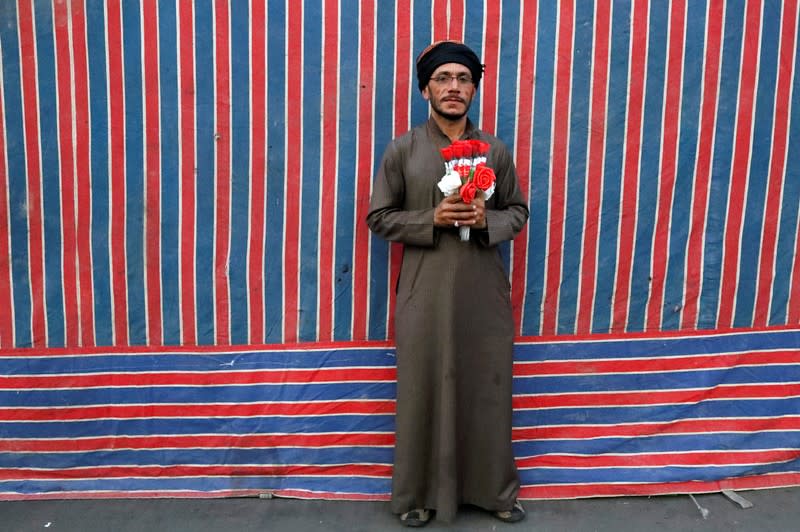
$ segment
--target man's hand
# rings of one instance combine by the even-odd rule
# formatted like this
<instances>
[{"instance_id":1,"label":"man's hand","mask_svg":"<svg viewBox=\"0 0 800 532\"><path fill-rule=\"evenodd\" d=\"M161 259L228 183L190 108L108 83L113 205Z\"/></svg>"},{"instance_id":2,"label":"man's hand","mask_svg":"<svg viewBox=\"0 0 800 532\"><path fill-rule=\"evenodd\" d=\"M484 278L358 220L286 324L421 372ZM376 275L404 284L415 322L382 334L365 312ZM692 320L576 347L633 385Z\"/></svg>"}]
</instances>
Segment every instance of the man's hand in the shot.
<instances>
[{"instance_id":1,"label":"man's hand","mask_svg":"<svg viewBox=\"0 0 800 532\"><path fill-rule=\"evenodd\" d=\"M465 204L459 195L455 194L445 197L436 208L434 212L434 225L438 227L448 227L471 226L481 229L486 228L485 211L485 202L480 192L470 204Z\"/></svg>"}]
</instances>

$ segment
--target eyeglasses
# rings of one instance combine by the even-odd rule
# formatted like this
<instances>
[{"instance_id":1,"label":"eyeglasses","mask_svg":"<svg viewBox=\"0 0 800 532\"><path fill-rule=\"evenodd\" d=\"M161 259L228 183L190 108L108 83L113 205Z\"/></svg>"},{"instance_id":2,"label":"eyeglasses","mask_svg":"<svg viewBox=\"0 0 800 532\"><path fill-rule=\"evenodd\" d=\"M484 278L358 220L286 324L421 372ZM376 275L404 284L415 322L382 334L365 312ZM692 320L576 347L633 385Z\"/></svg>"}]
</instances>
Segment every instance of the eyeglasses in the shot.
<instances>
[{"instance_id":1,"label":"eyeglasses","mask_svg":"<svg viewBox=\"0 0 800 532\"><path fill-rule=\"evenodd\" d=\"M438 85L442 86L451 84L453 79L457 81L458 85L463 86L473 83L472 77L468 74L460 74L456 75L446 74L439 74L439 75L432 77L431 80Z\"/></svg>"}]
</instances>

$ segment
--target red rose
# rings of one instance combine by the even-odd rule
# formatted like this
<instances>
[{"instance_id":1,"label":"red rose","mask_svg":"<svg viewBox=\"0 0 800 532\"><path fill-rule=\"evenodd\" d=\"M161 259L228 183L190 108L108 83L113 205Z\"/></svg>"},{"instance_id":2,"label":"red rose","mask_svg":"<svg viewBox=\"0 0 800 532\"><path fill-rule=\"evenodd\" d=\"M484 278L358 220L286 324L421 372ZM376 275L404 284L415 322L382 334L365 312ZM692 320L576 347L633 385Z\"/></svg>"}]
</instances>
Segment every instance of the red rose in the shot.
<instances>
[{"instance_id":1,"label":"red rose","mask_svg":"<svg viewBox=\"0 0 800 532\"><path fill-rule=\"evenodd\" d=\"M491 145L487 142L481 141L481 148L480 155L486 155L489 153Z\"/></svg>"},{"instance_id":2,"label":"red rose","mask_svg":"<svg viewBox=\"0 0 800 532\"><path fill-rule=\"evenodd\" d=\"M440 150L443 157L445 161L451 161L453 158L452 148L448 146L449 147L443 148Z\"/></svg>"},{"instance_id":3,"label":"red rose","mask_svg":"<svg viewBox=\"0 0 800 532\"><path fill-rule=\"evenodd\" d=\"M464 203L469 204L473 201L476 195L477 191L474 181L469 181L461 187L460 192L461 198Z\"/></svg>"},{"instance_id":4,"label":"red rose","mask_svg":"<svg viewBox=\"0 0 800 532\"><path fill-rule=\"evenodd\" d=\"M496 179L494 171L489 167L484 164L479 164L475 169L472 180L477 188L484 191L489 189Z\"/></svg>"}]
</instances>

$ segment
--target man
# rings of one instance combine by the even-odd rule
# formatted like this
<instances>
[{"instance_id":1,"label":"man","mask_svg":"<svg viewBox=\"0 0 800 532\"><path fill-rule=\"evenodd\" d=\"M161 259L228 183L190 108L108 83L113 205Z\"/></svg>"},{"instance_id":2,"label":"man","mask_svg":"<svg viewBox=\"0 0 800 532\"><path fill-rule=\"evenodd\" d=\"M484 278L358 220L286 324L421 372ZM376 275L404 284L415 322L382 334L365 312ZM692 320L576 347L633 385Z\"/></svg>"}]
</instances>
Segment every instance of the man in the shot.
<instances>
[{"instance_id":1,"label":"man","mask_svg":"<svg viewBox=\"0 0 800 532\"><path fill-rule=\"evenodd\" d=\"M476 54L462 43L447 41L432 45L420 54L416 63L419 89L431 108L430 120L389 144L376 177L367 222L371 230L387 240L404 243L403 261L398 282L395 314L397 357L397 401L395 458L392 491L392 509L407 526L424 526L435 510L436 519L452 522L459 504L470 504L486 509L505 522L517 522L526 514L516 499L520 485L511 446L513 317L511 311L508 277L496 244L512 239L527 221L528 209L518 184L511 154L498 139L475 128L466 116L484 70ZM496 174L495 191L488 200L480 194L469 204L457 194L444 197L436 184L446 171L441 150L457 139L477 139L490 144L486 164ZM460 241L459 227L470 227L469 241Z\"/></svg>"}]
</instances>

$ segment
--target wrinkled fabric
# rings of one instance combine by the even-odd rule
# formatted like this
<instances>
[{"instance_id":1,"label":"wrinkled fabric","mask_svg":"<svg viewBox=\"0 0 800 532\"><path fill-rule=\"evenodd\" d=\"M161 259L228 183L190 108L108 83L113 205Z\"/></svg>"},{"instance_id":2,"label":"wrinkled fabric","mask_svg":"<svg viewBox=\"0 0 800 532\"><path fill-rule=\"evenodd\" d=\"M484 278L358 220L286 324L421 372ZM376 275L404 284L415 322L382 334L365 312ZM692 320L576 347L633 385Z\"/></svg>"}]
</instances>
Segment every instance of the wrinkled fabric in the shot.
<instances>
[{"instance_id":1,"label":"wrinkled fabric","mask_svg":"<svg viewBox=\"0 0 800 532\"><path fill-rule=\"evenodd\" d=\"M487 229L472 228L470 242L460 242L457 228L434 228L433 211L443 197L436 184L444 173L444 162L439 150L451 143L432 119L389 144L376 177L367 222L372 230L385 239L404 243L402 266L398 282L395 320L397 355L397 394L396 439L392 492L392 511L399 514L417 508L435 509L437 519L451 522L460 504L473 504L491 511L510 510L520 489L511 443L513 322L508 276L496 244L512 239L527 221L528 209L520 190L511 155L499 140L468 125L463 138L476 138L491 143L487 164L497 175L496 192L486 203Z\"/></svg>"}]
</instances>

